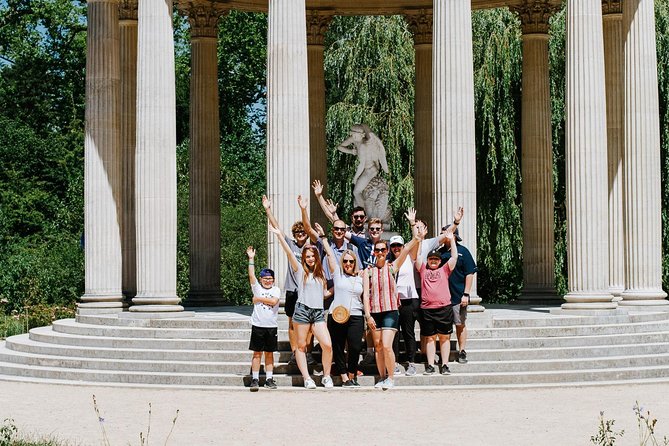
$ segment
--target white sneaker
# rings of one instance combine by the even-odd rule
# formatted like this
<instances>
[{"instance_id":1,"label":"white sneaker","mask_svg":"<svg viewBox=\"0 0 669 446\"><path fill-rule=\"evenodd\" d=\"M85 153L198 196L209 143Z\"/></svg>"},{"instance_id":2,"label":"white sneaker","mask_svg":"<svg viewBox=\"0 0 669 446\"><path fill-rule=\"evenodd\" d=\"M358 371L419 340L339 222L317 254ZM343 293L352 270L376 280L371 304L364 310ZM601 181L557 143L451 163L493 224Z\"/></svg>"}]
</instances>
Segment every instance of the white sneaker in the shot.
<instances>
[{"instance_id":1,"label":"white sneaker","mask_svg":"<svg viewBox=\"0 0 669 446\"><path fill-rule=\"evenodd\" d=\"M400 375L404 374L404 371L402 367L399 363L397 363L395 364L394 375Z\"/></svg>"},{"instance_id":2,"label":"white sneaker","mask_svg":"<svg viewBox=\"0 0 669 446\"><path fill-rule=\"evenodd\" d=\"M386 380L387 379L382 379L384 380L381 380L374 385L374 388L380 389L383 388L384 384Z\"/></svg>"},{"instance_id":3,"label":"white sneaker","mask_svg":"<svg viewBox=\"0 0 669 446\"><path fill-rule=\"evenodd\" d=\"M317 387L313 379L309 378L308 378L304 380L304 387L307 389L316 389Z\"/></svg>"},{"instance_id":4,"label":"white sneaker","mask_svg":"<svg viewBox=\"0 0 669 446\"><path fill-rule=\"evenodd\" d=\"M392 388L394 387L394 383L393 379L389 378L387 378L387 379L383 381L382 388L383 390L387 390Z\"/></svg>"},{"instance_id":5,"label":"white sneaker","mask_svg":"<svg viewBox=\"0 0 669 446\"><path fill-rule=\"evenodd\" d=\"M322 379L322 383L325 388L333 388L333 381L331 377L329 376L324 376Z\"/></svg>"}]
</instances>

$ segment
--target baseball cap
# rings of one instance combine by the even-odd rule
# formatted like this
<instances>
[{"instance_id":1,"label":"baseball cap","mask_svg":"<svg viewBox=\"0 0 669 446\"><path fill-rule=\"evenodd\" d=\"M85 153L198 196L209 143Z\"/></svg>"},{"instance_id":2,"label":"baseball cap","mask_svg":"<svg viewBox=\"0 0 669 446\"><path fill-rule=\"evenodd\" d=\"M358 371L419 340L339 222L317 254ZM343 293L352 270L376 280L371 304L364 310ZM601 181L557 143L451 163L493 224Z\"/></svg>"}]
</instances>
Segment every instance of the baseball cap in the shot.
<instances>
[{"instance_id":1,"label":"baseball cap","mask_svg":"<svg viewBox=\"0 0 669 446\"><path fill-rule=\"evenodd\" d=\"M267 268L263 268L260 272L260 277L270 277L274 278L274 271L271 269Z\"/></svg>"},{"instance_id":2,"label":"baseball cap","mask_svg":"<svg viewBox=\"0 0 669 446\"><path fill-rule=\"evenodd\" d=\"M457 226L456 227L454 231L453 230L454 237L457 242L461 242L462 240L460 236L459 237L459 232ZM446 225L441 228L441 231L446 231L450 226L451 225Z\"/></svg>"},{"instance_id":3,"label":"baseball cap","mask_svg":"<svg viewBox=\"0 0 669 446\"><path fill-rule=\"evenodd\" d=\"M404 245L404 238L403 240L402 236L396 235L394 236L392 236L389 241L389 245L398 244Z\"/></svg>"},{"instance_id":4,"label":"baseball cap","mask_svg":"<svg viewBox=\"0 0 669 446\"><path fill-rule=\"evenodd\" d=\"M427 259L435 257L438 257L440 260L441 258L441 253L437 250L431 250L427 255Z\"/></svg>"}]
</instances>

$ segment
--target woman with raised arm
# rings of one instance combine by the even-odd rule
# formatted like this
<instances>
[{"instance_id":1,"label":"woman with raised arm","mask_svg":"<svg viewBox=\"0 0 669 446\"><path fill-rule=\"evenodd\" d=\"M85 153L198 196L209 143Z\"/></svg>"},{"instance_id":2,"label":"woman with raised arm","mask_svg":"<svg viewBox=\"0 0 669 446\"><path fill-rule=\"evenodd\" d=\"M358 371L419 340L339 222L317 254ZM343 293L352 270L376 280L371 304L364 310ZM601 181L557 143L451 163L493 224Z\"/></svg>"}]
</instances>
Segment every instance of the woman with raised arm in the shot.
<instances>
[{"instance_id":1,"label":"woman with raised arm","mask_svg":"<svg viewBox=\"0 0 669 446\"><path fill-rule=\"evenodd\" d=\"M399 308L400 302L394 277L400 269L408 255L419 241L416 235L402 250L394 261L387 261L386 257L388 253L388 242L381 240L374 243L375 263L366 270L370 284L370 294L364 296L364 310L367 323L372 331L375 347L377 368L379 372L380 379L374 387L386 390L394 387L395 355L393 349L393 341L399 325Z\"/></svg>"},{"instance_id":2,"label":"woman with raised arm","mask_svg":"<svg viewBox=\"0 0 669 446\"><path fill-rule=\"evenodd\" d=\"M297 342L296 359L298 367L304 379L304 386L308 389L316 389L316 384L309 374L306 356L307 339L310 329L321 346L322 354L323 373L322 384L327 388L333 388L333 383L330 373L332 362L332 346L330 336L325 323L323 300L327 297L326 280L324 276L319 253L316 247L310 245L303 248L301 264L284 239L281 229L269 224L269 230L276 235L278 240L288 259L289 266L295 273L299 290L295 311L292 319L295 327Z\"/></svg>"},{"instance_id":3,"label":"woman with raised arm","mask_svg":"<svg viewBox=\"0 0 669 446\"><path fill-rule=\"evenodd\" d=\"M335 365L341 375L344 388L358 388L357 375L360 353L362 346L362 339L364 334L363 295L368 295L369 289L369 277L365 274L360 274L357 256L353 251L348 249L343 252L338 263L332 247L328 241L322 227L316 222L315 227L319 237L323 240L323 246L326 252L327 266L332 274L334 285L334 298L327 324L332 340ZM345 351L346 344L348 347L348 360L346 360Z\"/></svg>"}]
</instances>

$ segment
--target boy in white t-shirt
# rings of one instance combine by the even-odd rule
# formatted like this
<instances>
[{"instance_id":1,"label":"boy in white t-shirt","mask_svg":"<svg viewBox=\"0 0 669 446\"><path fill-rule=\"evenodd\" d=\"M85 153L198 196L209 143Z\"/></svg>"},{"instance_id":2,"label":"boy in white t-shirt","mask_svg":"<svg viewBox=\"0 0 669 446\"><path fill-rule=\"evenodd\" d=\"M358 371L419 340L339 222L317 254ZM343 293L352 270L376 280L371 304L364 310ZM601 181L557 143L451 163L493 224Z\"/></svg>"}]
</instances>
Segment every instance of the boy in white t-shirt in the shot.
<instances>
[{"instance_id":1,"label":"boy in white t-shirt","mask_svg":"<svg viewBox=\"0 0 669 446\"><path fill-rule=\"evenodd\" d=\"M276 389L277 385L273 379L273 352L277 351L278 331L278 325L277 321L279 308L280 289L274 285L274 272L268 268L262 269L260 273L260 283L256 280L254 263L255 249L250 245L246 251L248 258L248 274L253 296L254 307L251 319L252 328L249 349L253 351L252 366L252 380L250 384L250 390L254 392L258 391L260 367L263 351L265 355L266 388Z\"/></svg>"}]
</instances>

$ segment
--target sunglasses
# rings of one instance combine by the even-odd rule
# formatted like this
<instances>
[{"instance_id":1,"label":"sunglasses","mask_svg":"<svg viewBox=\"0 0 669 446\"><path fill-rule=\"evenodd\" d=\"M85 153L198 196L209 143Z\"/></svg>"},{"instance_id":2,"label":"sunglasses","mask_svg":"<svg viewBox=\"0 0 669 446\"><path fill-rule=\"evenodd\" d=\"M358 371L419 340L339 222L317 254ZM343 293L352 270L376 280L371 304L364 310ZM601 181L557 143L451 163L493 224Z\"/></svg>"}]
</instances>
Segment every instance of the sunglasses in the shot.
<instances>
[{"instance_id":1,"label":"sunglasses","mask_svg":"<svg viewBox=\"0 0 669 446\"><path fill-rule=\"evenodd\" d=\"M360 219L364 219L367 217L364 215L353 215L353 219L357 219L356 220Z\"/></svg>"},{"instance_id":2,"label":"sunglasses","mask_svg":"<svg viewBox=\"0 0 669 446\"><path fill-rule=\"evenodd\" d=\"M374 252L380 252L378 253L385 252L387 251L387 248L374 248Z\"/></svg>"},{"instance_id":3,"label":"sunglasses","mask_svg":"<svg viewBox=\"0 0 669 446\"><path fill-rule=\"evenodd\" d=\"M293 235L304 235L307 233L304 231L295 231L294 230Z\"/></svg>"},{"instance_id":4,"label":"sunglasses","mask_svg":"<svg viewBox=\"0 0 669 446\"><path fill-rule=\"evenodd\" d=\"M372 232L377 232L381 231L382 228L380 227L373 227L369 228L369 231Z\"/></svg>"},{"instance_id":5,"label":"sunglasses","mask_svg":"<svg viewBox=\"0 0 669 446\"><path fill-rule=\"evenodd\" d=\"M344 264L355 264L356 262L356 260L354 259L343 259L342 262Z\"/></svg>"},{"instance_id":6,"label":"sunglasses","mask_svg":"<svg viewBox=\"0 0 669 446\"><path fill-rule=\"evenodd\" d=\"M346 228L344 227L333 227L333 232L345 232L346 230Z\"/></svg>"},{"instance_id":7,"label":"sunglasses","mask_svg":"<svg viewBox=\"0 0 669 446\"><path fill-rule=\"evenodd\" d=\"M390 249L401 248L404 246L400 244L394 244L389 247L392 248Z\"/></svg>"}]
</instances>

